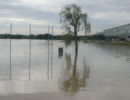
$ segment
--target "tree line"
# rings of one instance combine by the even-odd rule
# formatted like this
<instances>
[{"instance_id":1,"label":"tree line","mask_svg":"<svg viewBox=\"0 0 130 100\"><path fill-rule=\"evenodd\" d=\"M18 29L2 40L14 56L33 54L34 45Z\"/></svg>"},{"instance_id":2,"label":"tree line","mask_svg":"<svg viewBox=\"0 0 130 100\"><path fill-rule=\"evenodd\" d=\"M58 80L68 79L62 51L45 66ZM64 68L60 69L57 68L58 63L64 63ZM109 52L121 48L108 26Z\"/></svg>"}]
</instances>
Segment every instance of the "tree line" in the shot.
<instances>
[{"instance_id":1,"label":"tree line","mask_svg":"<svg viewBox=\"0 0 130 100\"><path fill-rule=\"evenodd\" d=\"M50 39L57 40L63 40L67 38L67 39L71 38L71 40L74 40L74 36L70 34L58 35L52 35L47 33L45 34L41 34L35 35L33 34L29 35L15 34L11 34L13 35L9 34L5 33L6 34L0 34L0 39L11 39L9 38L14 39L42 39L49 40L47 39L52 40ZM96 35L84 36L78 36L77 39L80 40L105 40L106 38L104 35L100 34Z\"/></svg>"}]
</instances>

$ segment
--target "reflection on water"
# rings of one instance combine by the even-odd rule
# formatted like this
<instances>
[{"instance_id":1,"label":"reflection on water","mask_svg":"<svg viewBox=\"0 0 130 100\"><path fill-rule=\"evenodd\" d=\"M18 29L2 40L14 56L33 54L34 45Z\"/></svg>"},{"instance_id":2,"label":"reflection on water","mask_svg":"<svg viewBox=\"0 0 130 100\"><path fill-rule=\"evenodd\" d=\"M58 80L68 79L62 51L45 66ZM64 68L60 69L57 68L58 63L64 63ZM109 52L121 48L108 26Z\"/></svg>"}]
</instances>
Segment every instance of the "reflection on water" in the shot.
<instances>
[{"instance_id":1,"label":"reflection on water","mask_svg":"<svg viewBox=\"0 0 130 100\"><path fill-rule=\"evenodd\" d=\"M17 93L30 93L45 92L50 91L50 92L54 91L54 92L58 91L57 83L58 75L57 71L60 72L60 68L59 70L60 65L57 66L57 68L53 69L53 61L56 62L57 62L57 48L63 44L58 42L56 46L54 48L55 50L53 51L53 45L49 45L49 48L48 45L48 41L36 41L38 40L31 41L32 42L32 48L31 48L30 48L29 43L30 41L27 40L12 40L12 55L10 59L10 56L8 40L1 40L0 47L1 52L0 63L0 95L4 94ZM6 48L5 49L3 43L5 43ZM54 77L53 75L53 70L55 74L56 73ZM52 40L51 42L50 40L50 44L53 44ZM53 55L55 56L53 60ZM8 63L11 61L11 64ZM55 78L53 81L53 77ZM30 50L30 49L31 49L31 53ZM54 51L54 55L53 53Z\"/></svg>"},{"instance_id":2,"label":"reflection on water","mask_svg":"<svg viewBox=\"0 0 130 100\"><path fill-rule=\"evenodd\" d=\"M71 55L72 54L67 54L66 52L66 64L65 68L64 68L61 76L62 76L60 79L60 85L62 90L67 92L74 93L78 92L80 89L81 88L85 88L86 84L87 78L89 78L89 68L86 64L86 61L84 57L83 64L83 68L82 70L77 68L77 64L78 52L78 45L77 43L75 50L74 64L72 64Z\"/></svg>"},{"instance_id":3,"label":"reflection on water","mask_svg":"<svg viewBox=\"0 0 130 100\"><path fill-rule=\"evenodd\" d=\"M114 45L113 45L106 43L96 43L95 46L96 46L103 49L104 51L110 54L112 54L112 56L114 56L118 58L119 57L125 57L127 61L130 61L130 47L128 46Z\"/></svg>"},{"instance_id":4,"label":"reflection on water","mask_svg":"<svg viewBox=\"0 0 130 100\"><path fill-rule=\"evenodd\" d=\"M82 70L78 70L76 67L78 66L76 65L72 65L71 60L71 55L66 54L66 66L64 70L65 71L61 73L64 75L61 76L60 81L61 89L64 91L72 93L76 93L76 92L80 91L80 88L86 88L87 77L88 79L89 77L89 68L86 64L85 59L84 60L84 66Z\"/></svg>"},{"instance_id":5,"label":"reflection on water","mask_svg":"<svg viewBox=\"0 0 130 100\"><path fill-rule=\"evenodd\" d=\"M11 95L16 93L23 94L33 93L34 94L39 93L43 93L48 92L48 97L52 97L51 96L50 92L56 93L60 95L63 100L65 96L59 94L66 94L66 93L73 94L71 98L67 95L68 99L75 100L80 100L78 99L84 100L88 99L89 100L130 100L130 59L129 61L130 55L130 47L122 46L118 46L109 44L91 43L85 43L80 42L76 49L74 44L67 48L64 47L64 43L60 41L54 41L53 51L50 46L48 50L48 41L38 40L32 40L31 59L31 65L29 69L29 40L12 40L12 65L10 69L9 61L10 63L9 54L9 40L0 40L0 95ZM62 57L58 58L58 48L63 46L64 51ZM0 99L1 100L1 96Z\"/></svg>"}]
</instances>

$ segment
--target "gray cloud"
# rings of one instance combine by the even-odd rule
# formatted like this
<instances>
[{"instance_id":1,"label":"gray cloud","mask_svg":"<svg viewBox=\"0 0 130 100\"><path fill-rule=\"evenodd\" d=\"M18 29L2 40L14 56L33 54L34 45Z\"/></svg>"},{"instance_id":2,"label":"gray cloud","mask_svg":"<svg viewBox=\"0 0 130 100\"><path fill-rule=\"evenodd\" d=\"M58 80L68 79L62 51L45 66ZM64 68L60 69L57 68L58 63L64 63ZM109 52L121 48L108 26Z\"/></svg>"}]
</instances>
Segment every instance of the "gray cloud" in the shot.
<instances>
[{"instance_id":1,"label":"gray cloud","mask_svg":"<svg viewBox=\"0 0 130 100\"><path fill-rule=\"evenodd\" d=\"M26 24L33 23L33 24L37 23L46 25L51 24L51 25L55 25L57 32L61 32L59 20L59 13L61 8L67 4L71 3L75 3L82 7L83 9L83 11L88 13L89 15L89 20L92 25L92 32L95 33L96 31L100 31L105 29L123 24L129 23L130 17L129 11L130 7L129 8L130 1L128 0L123 1L121 0L93 0L95 1L90 0L86 1L87 0L68 0L70 1L62 0L57 0L57 2L52 0L46 1L39 0L36 2L40 2L37 4L35 4L34 0L28 0L31 2L26 2L22 0L0 0L0 24L4 24L11 23L19 24L20 27L24 26ZM37 28L39 27L39 30L41 27L39 26L36 27ZM46 26L42 27L44 28L46 28Z\"/></svg>"}]
</instances>

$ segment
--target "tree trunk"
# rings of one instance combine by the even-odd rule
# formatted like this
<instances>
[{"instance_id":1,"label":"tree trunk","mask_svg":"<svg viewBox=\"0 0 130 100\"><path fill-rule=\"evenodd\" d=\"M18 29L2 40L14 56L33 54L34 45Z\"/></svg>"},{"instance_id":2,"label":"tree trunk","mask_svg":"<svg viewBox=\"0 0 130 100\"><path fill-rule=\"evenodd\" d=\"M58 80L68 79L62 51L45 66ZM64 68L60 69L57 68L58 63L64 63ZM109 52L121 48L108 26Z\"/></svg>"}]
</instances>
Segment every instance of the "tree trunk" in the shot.
<instances>
[{"instance_id":1,"label":"tree trunk","mask_svg":"<svg viewBox=\"0 0 130 100\"><path fill-rule=\"evenodd\" d=\"M74 35L75 47L75 52L79 51L78 50L78 39L77 30L77 26L75 26L74 29Z\"/></svg>"},{"instance_id":2,"label":"tree trunk","mask_svg":"<svg viewBox=\"0 0 130 100\"><path fill-rule=\"evenodd\" d=\"M74 36L75 48L75 55L74 66L74 70L76 70L77 59L78 53L78 41L77 30L77 26L75 26L74 29Z\"/></svg>"},{"instance_id":3,"label":"tree trunk","mask_svg":"<svg viewBox=\"0 0 130 100\"><path fill-rule=\"evenodd\" d=\"M75 56L74 61L73 72L72 76L73 74L73 79L72 77L73 81L72 79L73 85L73 90L76 91L77 91L79 86L78 85L78 80L79 82L77 75L77 64L78 50L78 44L77 35L75 35L74 39L75 37L74 41L75 39Z\"/></svg>"}]
</instances>

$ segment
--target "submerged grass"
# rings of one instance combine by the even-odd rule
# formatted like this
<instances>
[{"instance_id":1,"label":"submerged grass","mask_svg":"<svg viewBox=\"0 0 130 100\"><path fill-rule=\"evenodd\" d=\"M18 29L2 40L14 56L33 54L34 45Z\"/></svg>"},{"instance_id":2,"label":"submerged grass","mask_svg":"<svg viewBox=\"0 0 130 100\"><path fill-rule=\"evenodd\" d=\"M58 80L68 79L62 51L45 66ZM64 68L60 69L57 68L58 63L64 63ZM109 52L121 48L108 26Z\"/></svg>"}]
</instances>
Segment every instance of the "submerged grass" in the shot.
<instances>
[{"instance_id":1,"label":"submerged grass","mask_svg":"<svg viewBox=\"0 0 130 100\"><path fill-rule=\"evenodd\" d=\"M100 43L108 43L114 45L119 45L126 46L130 46L130 41L111 41L99 40L101 41L95 40L90 40L88 41L82 41L85 43L91 42Z\"/></svg>"},{"instance_id":2,"label":"submerged grass","mask_svg":"<svg viewBox=\"0 0 130 100\"><path fill-rule=\"evenodd\" d=\"M117 45L121 45L126 46L130 46L130 42L124 41L113 41L109 43L112 43L110 44Z\"/></svg>"}]
</instances>

